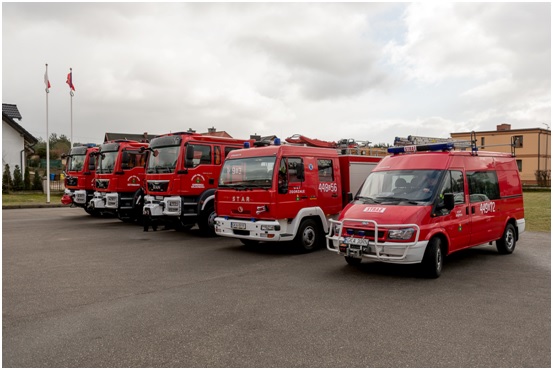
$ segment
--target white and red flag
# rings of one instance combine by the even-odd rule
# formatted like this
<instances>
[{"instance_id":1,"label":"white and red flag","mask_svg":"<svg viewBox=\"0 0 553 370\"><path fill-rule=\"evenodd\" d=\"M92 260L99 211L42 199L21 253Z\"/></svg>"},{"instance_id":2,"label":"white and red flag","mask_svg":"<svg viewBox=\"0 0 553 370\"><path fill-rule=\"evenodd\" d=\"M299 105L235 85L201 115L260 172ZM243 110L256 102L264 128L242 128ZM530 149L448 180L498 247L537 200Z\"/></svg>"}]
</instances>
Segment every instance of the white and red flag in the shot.
<instances>
[{"instance_id":1,"label":"white and red flag","mask_svg":"<svg viewBox=\"0 0 553 370\"><path fill-rule=\"evenodd\" d=\"M67 78L66 82L69 86L71 90L75 91L75 88L72 81L72 68L70 68L70 72L67 76Z\"/></svg>"},{"instance_id":2,"label":"white and red flag","mask_svg":"<svg viewBox=\"0 0 553 370\"><path fill-rule=\"evenodd\" d=\"M44 76L44 81L46 88L46 92L48 92L48 90L51 86L48 76L47 64L46 66L46 70Z\"/></svg>"}]
</instances>

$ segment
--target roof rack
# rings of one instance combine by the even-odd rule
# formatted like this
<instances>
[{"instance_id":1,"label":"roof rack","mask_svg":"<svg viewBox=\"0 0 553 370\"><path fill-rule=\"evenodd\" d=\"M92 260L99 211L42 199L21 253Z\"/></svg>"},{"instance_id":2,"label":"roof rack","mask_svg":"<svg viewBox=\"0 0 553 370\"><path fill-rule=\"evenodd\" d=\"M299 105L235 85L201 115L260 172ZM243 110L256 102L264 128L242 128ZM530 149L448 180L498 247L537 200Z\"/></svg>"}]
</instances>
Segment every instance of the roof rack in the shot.
<instances>
[{"instance_id":1,"label":"roof rack","mask_svg":"<svg viewBox=\"0 0 553 370\"><path fill-rule=\"evenodd\" d=\"M392 154L409 153L424 151L438 151L465 150L471 148L472 155L477 155L478 148L476 146L476 136L474 130L471 134L471 140L455 140L451 138L441 138L418 136L410 135L406 138L396 137L394 141L394 147L388 148L388 153Z\"/></svg>"}]
</instances>

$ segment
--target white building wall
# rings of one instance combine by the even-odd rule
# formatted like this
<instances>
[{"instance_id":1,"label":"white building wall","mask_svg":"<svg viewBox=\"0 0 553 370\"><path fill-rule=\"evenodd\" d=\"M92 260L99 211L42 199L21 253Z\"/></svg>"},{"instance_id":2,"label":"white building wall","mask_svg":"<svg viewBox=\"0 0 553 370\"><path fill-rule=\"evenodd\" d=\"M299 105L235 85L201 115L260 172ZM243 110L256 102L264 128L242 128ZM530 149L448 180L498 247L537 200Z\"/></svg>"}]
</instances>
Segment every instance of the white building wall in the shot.
<instances>
[{"instance_id":1,"label":"white building wall","mask_svg":"<svg viewBox=\"0 0 553 370\"><path fill-rule=\"evenodd\" d=\"M24 169L26 165L25 160L25 155L21 152L24 148L24 137L17 131L4 121L2 121L2 173L4 170L5 164L9 164L12 178L15 165L19 166L22 172L22 176L24 176Z\"/></svg>"}]
</instances>

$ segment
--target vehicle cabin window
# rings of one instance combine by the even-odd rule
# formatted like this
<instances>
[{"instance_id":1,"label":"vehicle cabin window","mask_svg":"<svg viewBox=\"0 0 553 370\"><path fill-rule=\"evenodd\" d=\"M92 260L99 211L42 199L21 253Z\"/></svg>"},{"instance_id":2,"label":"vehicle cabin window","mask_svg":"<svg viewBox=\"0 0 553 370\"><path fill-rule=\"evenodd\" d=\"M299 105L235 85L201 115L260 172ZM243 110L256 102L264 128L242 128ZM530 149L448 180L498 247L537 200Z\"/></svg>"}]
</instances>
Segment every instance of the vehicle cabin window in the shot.
<instances>
[{"instance_id":1,"label":"vehicle cabin window","mask_svg":"<svg viewBox=\"0 0 553 370\"><path fill-rule=\"evenodd\" d=\"M499 186L496 171L478 171L476 172L467 172L467 178L468 178L470 202L472 203L492 200L500 198L499 191Z\"/></svg>"},{"instance_id":2,"label":"vehicle cabin window","mask_svg":"<svg viewBox=\"0 0 553 370\"><path fill-rule=\"evenodd\" d=\"M331 159L318 159L317 162L318 166L318 170L319 182L332 182L334 181L334 177L332 161Z\"/></svg>"},{"instance_id":3,"label":"vehicle cabin window","mask_svg":"<svg viewBox=\"0 0 553 370\"><path fill-rule=\"evenodd\" d=\"M121 168L124 170L128 170L132 169L136 167L143 167L145 162L146 153L141 153L137 151L124 151L122 155L122 159Z\"/></svg>"},{"instance_id":4,"label":"vehicle cabin window","mask_svg":"<svg viewBox=\"0 0 553 370\"><path fill-rule=\"evenodd\" d=\"M297 177L297 170L298 166L302 164L302 159L300 158L295 158L289 157L291 158L287 158L288 168L288 176L289 182L301 182L302 180Z\"/></svg>"},{"instance_id":5,"label":"vehicle cabin window","mask_svg":"<svg viewBox=\"0 0 553 370\"><path fill-rule=\"evenodd\" d=\"M443 199L443 194L448 193L452 193L454 196L455 204L462 204L465 202L464 183L464 179L462 171L448 171L444 180L440 194L440 198Z\"/></svg>"},{"instance_id":6,"label":"vehicle cabin window","mask_svg":"<svg viewBox=\"0 0 553 370\"><path fill-rule=\"evenodd\" d=\"M225 147L224 150L224 158L226 158L231 151L239 149L243 149L242 148L234 147Z\"/></svg>"},{"instance_id":7,"label":"vehicle cabin window","mask_svg":"<svg viewBox=\"0 0 553 370\"><path fill-rule=\"evenodd\" d=\"M221 150L220 146L214 146L214 164L216 165L220 165L221 163Z\"/></svg>"},{"instance_id":8,"label":"vehicle cabin window","mask_svg":"<svg viewBox=\"0 0 553 370\"><path fill-rule=\"evenodd\" d=\"M211 164L211 147L207 145L194 145L194 153L193 166L195 167L199 165L206 164Z\"/></svg>"}]
</instances>

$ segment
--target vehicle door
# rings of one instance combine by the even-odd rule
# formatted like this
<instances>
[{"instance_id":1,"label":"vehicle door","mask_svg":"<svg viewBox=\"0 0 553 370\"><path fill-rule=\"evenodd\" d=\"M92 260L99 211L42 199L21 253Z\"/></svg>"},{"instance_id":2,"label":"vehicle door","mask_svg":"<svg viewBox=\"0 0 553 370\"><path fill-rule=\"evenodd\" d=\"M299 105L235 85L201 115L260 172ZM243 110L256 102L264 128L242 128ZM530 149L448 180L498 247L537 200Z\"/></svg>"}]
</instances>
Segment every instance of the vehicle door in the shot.
<instances>
[{"instance_id":1,"label":"vehicle door","mask_svg":"<svg viewBox=\"0 0 553 370\"><path fill-rule=\"evenodd\" d=\"M434 214L432 215L435 219L445 229L450 240L449 251L452 252L470 246L471 242L471 215L469 211L469 206L466 195L466 182L462 169L453 169L446 172L445 177L442 184ZM455 202L453 210L449 211L445 208L443 199L445 193L453 193Z\"/></svg>"},{"instance_id":2,"label":"vehicle door","mask_svg":"<svg viewBox=\"0 0 553 370\"><path fill-rule=\"evenodd\" d=\"M300 157L283 157L280 161L278 175L278 214L277 218L294 218L298 213L307 203L308 198L306 186L304 166L304 160Z\"/></svg>"},{"instance_id":3,"label":"vehicle door","mask_svg":"<svg viewBox=\"0 0 553 370\"><path fill-rule=\"evenodd\" d=\"M336 163L337 159L316 158L317 172L317 198L314 204L318 204L326 214L337 214L342 210L341 191L339 184L339 172L335 173Z\"/></svg>"},{"instance_id":4,"label":"vehicle door","mask_svg":"<svg viewBox=\"0 0 553 370\"><path fill-rule=\"evenodd\" d=\"M498 207L496 203L500 198L499 187L496 171L490 170L485 170L481 171L467 171L467 176L469 188L469 200L470 210L472 217L472 231L471 244L476 245L499 239L503 231L503 227L499 216Z\"/></svg>"}]
</instances>

